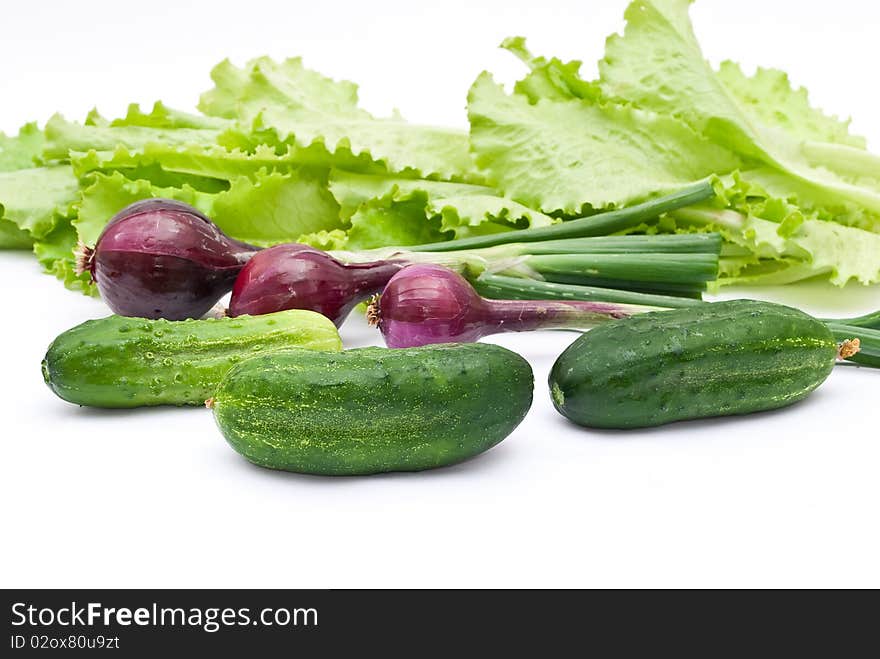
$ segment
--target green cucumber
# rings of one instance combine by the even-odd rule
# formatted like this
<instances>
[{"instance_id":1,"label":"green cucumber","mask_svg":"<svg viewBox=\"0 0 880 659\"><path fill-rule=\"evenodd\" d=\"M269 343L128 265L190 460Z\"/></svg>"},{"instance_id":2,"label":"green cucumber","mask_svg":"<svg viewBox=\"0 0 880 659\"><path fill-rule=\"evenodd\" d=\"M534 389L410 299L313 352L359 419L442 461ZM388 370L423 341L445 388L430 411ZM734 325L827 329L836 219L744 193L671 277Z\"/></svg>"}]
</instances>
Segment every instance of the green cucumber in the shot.
<instances>
[{"instance_id":1,"label":"green cucumber","mask_svg":"<svg viewBox=\"0 0 880 659\"><path fill-rule=\"evenodd\" d=\"M417 471L453 464L490 449L511 433L525 416L532 402L533 378L529 364L517 354L492 344L447 344L408 349L363 348L337 353L294 351L257 357L241 363L226 375L211 403L218 426L230 445L248 460L263 467L320 475L356 475L395 471Z\"/></svg>"},{"instance_id":2,"label":"green cucumber","mask_svg":"<svg viewBox=\"0 0 880 659\"><path fill-rule=\"evenodd\" d=\"M88 321L61 334L51 345L42 363L44 379L51 389L64 400L81 405L116 408L162 405L201 405L210 397L226 372L244 358L265 352L291 348L305 348L328 351L341 350L341 340L333 323L324 316L310 311L291 310L265 315L215 319L172 321L114 316Z\"/></svg>"},{"instance_id":3,"label":"green cucumber","mask_svg":"<svg viewBox=\"0 0 880 659\"><path fill-rule=\"evenodd\" d=\"M552 400L557 410L579 425L600 428L635 428L659 425L680 420L748 413L782 407L803 399L829 376L837 358L838 348L831 331L822 322L796 309L765 302L737 300L671 311L653 312L605 324L579 337L554 363L549 380Z\"/></svg>"}]
</instances>

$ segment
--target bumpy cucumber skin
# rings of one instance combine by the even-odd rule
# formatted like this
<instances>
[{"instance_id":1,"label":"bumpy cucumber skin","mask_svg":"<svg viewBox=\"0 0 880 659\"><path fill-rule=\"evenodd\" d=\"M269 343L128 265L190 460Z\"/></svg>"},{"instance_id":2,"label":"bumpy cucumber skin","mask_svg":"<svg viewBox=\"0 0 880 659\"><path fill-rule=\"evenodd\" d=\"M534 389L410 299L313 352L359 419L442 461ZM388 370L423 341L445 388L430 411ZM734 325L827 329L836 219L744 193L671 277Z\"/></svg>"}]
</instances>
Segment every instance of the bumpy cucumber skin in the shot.
<instances>
[{"instance_id":1,"label":"bumpy cucumber skin","mask_svg":"<svg viewBox=\"0 0 880 659\"><path fill-rule=\"evenodd\" d=\"M598 428L621 429L655 426L681 420L748 413L784 407L804 398L826 379L836 362L837 348L833 335L822 322L798 310L776 304L745 300L737 300L672 311L654 312L602 325L579 338L558 358L548 378L555 409L579 425Z\"/></svg>"},{"instance_id":2,"label":"bumpy cucumber skin","mask_svg":"<svg viewBox=\"0 0 880 659\"><path fill-rule=\"evenodd\" d=\"M396 471L417 471L454 464L487 450L508 436L525 416L532 403L533 377L529 364L519 355L494 344L446 344L408 349L362 348L334 354L302 351L256 357L234 367L222 382L212 402L216 421L230 445L252 463L269 468L319 475L360 475Z\"/></svg>"},{"instance_id":3,"label":"bumpy cucumber skin","mask_svg":"<svg viewBox=\"0 0 880 659\"><path fill-rule=\"evenodd\" d=\"M304 348L328 351L341 351L341 340L333 322L312 311L291 310L261 316L179 321L155 320L114 316L86 322L63 333L50 346L42 364L44 378L49 387L62 399L79 405L113 408L165 405L201 405L211 396L227 371L243 359L260 353L292 348Z\"/></svg>"}]
</instances>

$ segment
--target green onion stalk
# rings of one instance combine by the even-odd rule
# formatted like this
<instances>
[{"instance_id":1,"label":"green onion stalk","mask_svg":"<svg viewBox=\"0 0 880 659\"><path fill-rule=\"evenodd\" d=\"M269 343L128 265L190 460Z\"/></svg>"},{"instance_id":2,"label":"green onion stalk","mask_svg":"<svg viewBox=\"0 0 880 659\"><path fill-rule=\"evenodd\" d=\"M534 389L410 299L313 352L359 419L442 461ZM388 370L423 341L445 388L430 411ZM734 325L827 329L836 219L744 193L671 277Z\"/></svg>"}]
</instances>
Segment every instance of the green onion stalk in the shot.
<instances>
[{"instance_id":1,"label":"green onion stalk","mask_svg":"<svg viewBox=\"0 0 880 659\"><path fill-rule=\"evenodd\" d=\"M534 228L492 234L435 243L414 246L408 249L420 252L441 252L477 249L512 243L538 242L561 239L606 236L631 229L647 221L655 219L666 213L678 210L713 198L716 194L712 181L702 181L674 193L635 205L564 222L546 227Z\"/></svg>"},{"instance_id":2,"label":"green onion stalk","mask_svg":"<svg viewBox=\"0 0 880 659\"><path fill-rule=\"evenodd\" d=\"M462 251L429 253L388 249L366 253L330 252L335 258L348 263L401 260L407 263L429 263L445 266L474 279L485 273L498 274L541 281L620 289L633 291L699 298L707 283L715 280L718 272L720 237L716 234L704 234L706 240L694 241L694 236L625 236L608 239L596 238L553 241L552 245L541 243L515 243L488 248ZM653 238L664 238L653 244Z\"/></svg>"},{"instance_id":3,"label":"green onion stalk","mask_svg":"<svg viewBox=\"0 0 880 659\"><path fill-rule=\"evenodd\" d=\"M356 252L342 251L330 252L334 257L345 263L392 261L443 265L474 279L485 272L556 283L601 287L698 299L709 283L717 278L722 237L715 233L680 235L607 235L636 227L663 214L710 198L714 193L711 183L701 182L682 191L633 206L568 221L546 227L511 231L423 245L383 248Z\"/></svg>"},{"instance_id":4,"label":"green onion stalk","mask_svg":"<svg viewBox=\"0 0 880 659\"><path fill-rule=\"evenodd\" d=\"M473 281L474 288L485 298L504 300L553 300L574 302L578 301L634 305L661 311L699 306L712 303L700 300L596 287L574 285L532 280L484 272ZM822 319L839 342L851 342L858 339L859 352L845 357L845 361L880 369L880 310L860 317L841 319Z\"/></svg>"},{"instance_id":5,"label":"green onion stalk","mask_svg":"<svg viewBox=\"0 0 880 659\"><path fill-rule=\"evenodd\" d=\"M397 274L418 267L436 273L442 271L473 281L486 274L514 278L524 281L600 287L643 294L699 299L708 282L717 277L722 240L720 234L660 235L601 235L636 227L650 219L713 194L711 185L700 186L634 206L536 229L515 230L436 245L392 247L371 250L326 252L294 243L270 247L252 256L236 279L227 313L232 316L266 313L283 308L305 308L321 312L339 325L355 304L383 291ZM611 311L599 304L555 305L559 308L599 308L603 318L635 310ZM557 320L571 321L564 312L555 314ZM506 311L522 305L504 305ZM642 311L652 305L635 305Z\"/></svg>"}]
</instances>

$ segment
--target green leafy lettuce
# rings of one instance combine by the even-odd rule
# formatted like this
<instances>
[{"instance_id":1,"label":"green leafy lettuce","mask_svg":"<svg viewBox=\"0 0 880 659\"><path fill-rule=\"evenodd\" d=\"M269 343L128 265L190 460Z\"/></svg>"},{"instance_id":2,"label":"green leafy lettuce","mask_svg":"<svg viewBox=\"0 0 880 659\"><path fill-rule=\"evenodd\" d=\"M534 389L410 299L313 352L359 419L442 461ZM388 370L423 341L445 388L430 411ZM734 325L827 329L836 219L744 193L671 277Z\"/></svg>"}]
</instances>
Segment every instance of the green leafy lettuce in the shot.
<instances>
[{"instance_id":1,"label":"green leafy lettuce","mask_svg":"<svg viewBox=\"0 0 880 659\"><path fill-rule=\"evenodd\" d=\"M452 182L369 175L334 170L330 175L329 188L340 207L340 217L350 227L346 230L301 237L303 241L328 249L365 249L393 245L405 246L441 241L451 237L458 238L549 225L560 221L498 194L496 190L485 186Z\"/></svg>"},{"instance_id":2,"label":"green leafy lettuce","mask_svg":"<svg viewBox=\"0 0 880 659\"><path fill-rule=\"evenodd\" d=\"M503 43L528 69L509 94L486 73L479 76L468 94L469 131L407 123L400 116L376 117L359 106L357 85L308 70L299 59L256 58L240 68L225 60L212 71L214 87L202 95L197 114L155 104L148 112L133 104L123 117L111 120L92 110L81 124L55 115L42 130L30 123L13 136L0 135L0 248L32 248L43 267L73 288L91 290L86 277L75 275L74 250L78 243L93 245L109 219L130 202L164 196L191 204L212 217L228 235L262 246L296 240L333 250L412 245L548 225L571 218L639 202L709 179L717 186L717 199L633 229L649 233L719 230L727 239L722 256L722 282L781 283L821 275L840 285L853 279L867 284L880 281L880 159L866 150L864 139L850 133L848 123L814 109L803 89L794 89L784 72L764 68L749 76L731 61L714 68L704 59L688 16L689 0L634 0L626 10L626 30L610 38L595 81L582 77L579 63L531 55L521 37Z\"/></svg>"},{"instance_id":3,"label":"green leafy lettuce","mask_svg":"<svg viewBox=\"0 0 880 659\"><path fill-rule=\"evenodd\" d=\"M68 166L55 164L43 165L44 134L33 123L21 128L17 136L10 137L0 134L0 249L33 249L42 264L73 288L82 288L82 280L74 275L72 244L70 219L73 213L72 206L78 196L78 181ZM55 265L59 259L65 261L64 265Z\"/></svg>"},{"instance_id":4,"label":"green leafy lettuce","mask_svg":"<svg viewBox=\"0 0 880 659\"><path fill-rule=\"evenodd\" d=\"M83 189L74 222L80 239L87 244L94 244L104 227L108 218L127 205L146 198L160 197L174 199L190 204L211 217L223 230L241 240L261 246L266 246L292 240L303 234L319 231L329 231L339 227L338 207L320 174L304 171L286 173L262 170L253 177L237 177L231 183L229 189L216 193L204 192L188 186L164 188L142 179L132 180L117 172L108 175L100 173L94 175L91 184Z\"/></svg>"},{"instance_id":5,"label":"green leafy lettuce","mask_svg":"<svg viewBox=\"0 0 880 659\"><path fill-rule=\"evenodd\" d=\"M777 283L822 275L841 285L852 279L868 284L880 280L880 159L866 151L864 139L850 133L849 124L812 107L804 89L794 89L784 72L761 68L751 77L730 61L714 69L704 58L688 17L689 0L635 0L627 7L625 32L609 37L596 81L583 80L578 63L532 56L522 38L507 39L503 45L525 63L530 70L508 94L484 72L472 86L469 97L472 149L477 162L488 173L489 183L517 201L555 215L571 215L638 202L705 177L720 176L718 201L699 208L688 209L643 231L713 230L722 232L729 242L723 257L722 282Z\"/></svg>"},{"instance_id":6,"label":"green leafy lettuce","mask_svg":"<svg viewBox=\"0 0 880 659\"><path fill-rule=\"evenodd\" d=\"M472 130L472 142L478 163L486 169L492 180L504 193L525 204L549 213L580 214L588 207L599 209L623 206L674 191L713 174L721 164L728 171L739 166L739 160L727 150L708 141L677 119L624 105L606 105L575 98L562 100L539 99L532 104L525 95L507 93L484 73L474 84L469 95L469 114Z\"/></svg>"},{"instance_id":7,"label":"green leafy lettuce","mask_svg":"<svg viewBox=\"0 0 880 659\"><path fill-rule=\"evenodd\" d=\"M261 143L228 148L206 138L186 145L148 140L145 130L132 135L127 121L99 125L105 144L115 141L105 136L121 131L115 149L77 151L83 144L70 139L68 153L73 170L85 186L76 225L85 244L93 244L111 211L146 196L164 196L192 203L211 216L231 236L262 245L301 239L320 246L350 249L431 242L449 237L549 224L556 220L500 196L494 189L479 185L409 177L414 168L393 174L375 162L368 168L332 169L312 147ZM351 153L340 161L351 166ZM107 201L96 206L95 198L106 197ZM128 116L139 114L133 107ZM187 120L187 131L195 123ZM170 129L152 120L165 131Z\"/></svg>"},{"instance_id":8,"label":"green leafy lettuce","mask_svg":"<svg viewBox=\"0 0 880 659\"><path fill-rule=\"evenodd\" d=\"M238 69L227 60L218 65L211 74L216 87L203 95L199 107L208 115L236 120L241 125L261 134L265 142L288 145L296 150L311 151L313 159L321 156L329 164L343 167L373 162L393 173L404 173L409 176L448 180L475 180L479 178L470 156L467 133L459 130L410 124L399 117L376 118L358 106L357 86L349 82L335 81L305 68L298 57L278 62L264 57L250 61L244 68Z\"/></svg>"},{"instance_id":9,"label":"green leafy lettuce","mask_svg":"<svg viewBox=\"0 0 880 659\"><path fill-rule=\"evenodd\" d=\"M495 188L487 187L470 154L467 131L410 124L398 117L376 118L358 106L356 85L332 80L303 66L299 58L277 62L259 57L239 69L226 60L212 71L215 87L202 96L199 115L156 104L148 112L133 104L122 118L109 120L93 110L81 124L54 115L42 131L30 123L15 137L0 136L0 247L33 247L42 266L74 288L88 288L86 277L74 277L74 249L78 243L93 245L109 219L130 203L149 197L165 197L187 202L209 215L231 236L260 246L298 240L324 247L354 249L423 243L553 223L556 219L501 195Z\"/></svg>"}]
</instances>

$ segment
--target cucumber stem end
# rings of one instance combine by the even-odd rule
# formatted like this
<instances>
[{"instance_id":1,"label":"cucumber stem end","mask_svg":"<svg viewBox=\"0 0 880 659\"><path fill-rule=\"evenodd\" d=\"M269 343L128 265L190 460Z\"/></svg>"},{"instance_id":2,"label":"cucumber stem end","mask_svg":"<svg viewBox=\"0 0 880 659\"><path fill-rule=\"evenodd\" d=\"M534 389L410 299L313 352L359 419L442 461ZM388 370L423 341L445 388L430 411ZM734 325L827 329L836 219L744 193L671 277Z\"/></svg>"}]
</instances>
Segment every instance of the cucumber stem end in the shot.
<instances>
[{"instance_id":1,"label":"cucumber stem end","mask_svg":"<svg viewBox=\"0 0 880 659\"><path fill-rule=\"evenodd\" d=\"M838 359L844 360L848 359L856 354L860 351L860 338L846 339L838 345L838 351L837 355Z\"/></svg>"}]
</instances>

